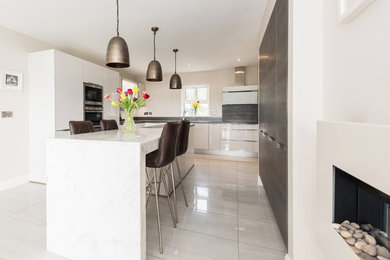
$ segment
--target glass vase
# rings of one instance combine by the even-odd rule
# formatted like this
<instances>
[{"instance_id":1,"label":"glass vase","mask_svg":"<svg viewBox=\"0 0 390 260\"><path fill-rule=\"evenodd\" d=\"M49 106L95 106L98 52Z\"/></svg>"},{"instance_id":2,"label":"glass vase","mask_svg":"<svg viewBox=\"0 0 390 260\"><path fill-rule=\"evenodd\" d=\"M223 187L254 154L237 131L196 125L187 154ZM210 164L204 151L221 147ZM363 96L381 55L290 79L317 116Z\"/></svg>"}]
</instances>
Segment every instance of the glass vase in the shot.
<instances>
[{"instance_id":1,"label":"glass vase","mask_svg":"<svg viewBox=\"0 0 390 260\"><path fill-rule=\"evenodd\" d=\"M123 128L126 133L134 133L136 129L135 122L133 116L134 110L128 110L130 111L125 111L126 116Z\"/></svg>"}]
</instances>

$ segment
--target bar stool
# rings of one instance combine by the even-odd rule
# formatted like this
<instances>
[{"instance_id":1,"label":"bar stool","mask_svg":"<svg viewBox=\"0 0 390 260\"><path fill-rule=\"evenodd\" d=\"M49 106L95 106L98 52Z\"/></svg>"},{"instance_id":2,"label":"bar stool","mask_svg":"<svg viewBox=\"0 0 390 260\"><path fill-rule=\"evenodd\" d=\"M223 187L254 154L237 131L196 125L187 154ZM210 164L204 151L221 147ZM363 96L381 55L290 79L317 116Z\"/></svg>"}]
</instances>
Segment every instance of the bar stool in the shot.
<instances>
[{"instance_id":1,"label":"bar stool","mask_svg":"<svg viewBox=\"0 0 390 260\"><path fill-rule=\"evenodd\" d=\"M176 229L176 220L170 200L169 196L169 192L167 184L165 177L166 172L162 169L174 161L176 154L177 140L179 124L178 122L167 122L164 127L159 141L159 145L158 150L155 151L146 155L146 167L151 168L154 170L152 179L149 182L147 189L149 190L147 200L146 207L150 196L152 185L154 184L155 195L157 216L159 241L159 245L160 253L163 254L162 236L159 206L159 199L160 183L163 182L163 187L167 196L168 203L170 210L173 223ZM155 169L159 169L159 176L157 179L157 170Z\"/></svg>"},{"instance_id":2,"label":"bar stool","mask_svg":"<svg viewBox=\"0 0 390 260\"><path fill-rule=\"evenodd\" d=\"M102 120L100 121L101 127L101 129L104 131L110 130L114 130L118 129L118 125L116 121L117 120Z\"/></svg>"},{"instance_id":3,"label":"bar stool","mask_svg":"<svg viewBox=\"0 0 390 260\"><path fill-rule=\"evenodd\" d=\"M79 134L88 133L94 132L94 129L92 121L69 121L70 134L73 135Z\"/></svg>"},{"instance_id":4,"label":"bar stool","mask_svg":"<svg viewBox=\"0 0 390 260\"><path fill-rule=\"evenodd\" d=\"M178 186L180 186L182 191L186 207L188 207L188 204L187 200L183 186L183 180L178 161L178 157L186 153L188 148L188 143L190 127L190 121L188 120L182 120L180 123L178 132L178 136L176 150L176 156L174 160L177 166L179 181ZM177 204L176 191L175 191L177 187L176 186L175 182L176 182L174 175L173 166L173 162L171 165L171 178L173 190L174 202L177 223L178 223Z\"/></svg>"}]
</instances>

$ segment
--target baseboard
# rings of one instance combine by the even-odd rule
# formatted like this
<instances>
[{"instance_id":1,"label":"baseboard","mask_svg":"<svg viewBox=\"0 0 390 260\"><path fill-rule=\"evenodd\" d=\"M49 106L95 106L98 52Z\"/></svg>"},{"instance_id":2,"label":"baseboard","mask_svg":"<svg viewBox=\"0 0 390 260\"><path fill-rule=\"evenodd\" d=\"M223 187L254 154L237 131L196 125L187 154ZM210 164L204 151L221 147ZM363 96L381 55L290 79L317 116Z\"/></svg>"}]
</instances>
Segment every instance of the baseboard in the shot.
<instances>
[{"instance_id":1,"label":"baseboard","mask_svg":"<svg viewBox=\"0 0 390 260\"><path fill-rule=\"evenodd\" d=\"M261 180L260 176L258 176L258 184L259 186L263 186L263 184Z\"/></svg>"},{"instance_id":2,"label":"baseboard","mask_svg":"<svg viewBox=\"0 0 390 260\"><path fill-rule=\"evenodd\" d=\"M17 186L23 184L28 183L29 181L28 175L20 175L22 176L18 176L18 177L3 181L0 182L0 191L6 190Z\"/></svg>"}]
</instances>

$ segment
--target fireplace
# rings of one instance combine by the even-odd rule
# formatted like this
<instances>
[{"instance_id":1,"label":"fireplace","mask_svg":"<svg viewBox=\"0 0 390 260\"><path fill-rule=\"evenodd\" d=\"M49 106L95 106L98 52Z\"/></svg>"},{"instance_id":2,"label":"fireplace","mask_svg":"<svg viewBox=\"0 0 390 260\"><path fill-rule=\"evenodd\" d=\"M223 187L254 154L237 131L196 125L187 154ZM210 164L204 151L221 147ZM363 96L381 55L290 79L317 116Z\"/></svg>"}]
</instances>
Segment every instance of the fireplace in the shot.
<instances>
[{"instance_id":1,"label":"fireplace","mask_svg":"<svg viewBox=\"0 0 390 260\"><path fill-rule=\"evenodd\" d=\"M368 223L388 234L389 234L389 212L390 196L384 193L344 171L334 166L333 168L334 176L334 186L333 209L333 223L341 223L346 220L360 224L366 224Z\"/></svg>"},{"instance_id":2,"label":"fireplace","mask_svg":"<svg viewBox=\"0 0 390 260\"><path fill-rule=\"evenodd\" d=\"M383 259L390 260L389 214L390 197L386 194L346 172L337 167L333 166L333 177L334 181L333 194L333 221L335 229L355 253L362 259Z\"/></svg>"},{"instance_id":3,"label":"fireplace","mask_svg":"<svg viewBox=\"0 0 390 260\"><path fill-rule=\"evenodd\" d=\"M313 234L319 250L312 259L345 259L358 260L362 258L367 259L390 259L390 239L388 215L388 209L390 189L390 162L389 158L390 136L390 126L373 125L345 122L327 122L323 121L318 123L317 134L317 163L315 211L315 228Z\"/></svg>"}]
</instances>

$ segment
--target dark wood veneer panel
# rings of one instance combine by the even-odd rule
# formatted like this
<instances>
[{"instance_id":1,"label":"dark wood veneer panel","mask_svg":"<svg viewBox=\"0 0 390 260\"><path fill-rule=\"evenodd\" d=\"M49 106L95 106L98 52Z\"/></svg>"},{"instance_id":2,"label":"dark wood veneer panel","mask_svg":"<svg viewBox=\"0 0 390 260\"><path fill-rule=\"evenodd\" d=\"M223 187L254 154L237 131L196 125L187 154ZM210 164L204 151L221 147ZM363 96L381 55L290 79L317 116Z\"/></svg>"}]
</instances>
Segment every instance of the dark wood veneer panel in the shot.
<instances>
[{"instance_id":1,"label":"dark wood veneer panel","mask_svg":"<svg viewBox=\"0 0 390 260\"><path fill-rule=\"evenodd\" d=\"M288 246L288 196L287 137L287 127L288 123L287 112L287 95L288 73L288 0L277 0L263 39L260 49L259 74L259 92L260 96L259 101L259 123L260 129L267 133L267 135L260 134L259 141L259 174L261 178L286 246ZM269 139L270 136L275 139Z\"/></svg>"}]
</instances>

